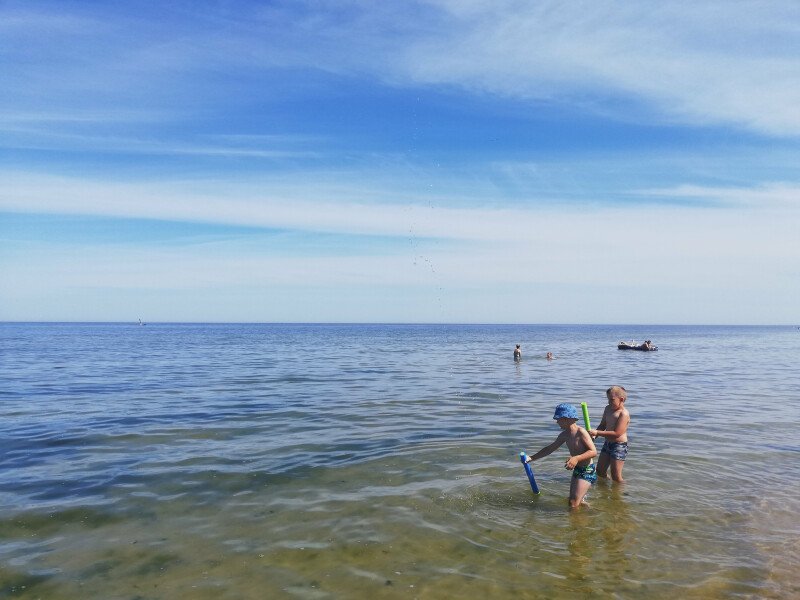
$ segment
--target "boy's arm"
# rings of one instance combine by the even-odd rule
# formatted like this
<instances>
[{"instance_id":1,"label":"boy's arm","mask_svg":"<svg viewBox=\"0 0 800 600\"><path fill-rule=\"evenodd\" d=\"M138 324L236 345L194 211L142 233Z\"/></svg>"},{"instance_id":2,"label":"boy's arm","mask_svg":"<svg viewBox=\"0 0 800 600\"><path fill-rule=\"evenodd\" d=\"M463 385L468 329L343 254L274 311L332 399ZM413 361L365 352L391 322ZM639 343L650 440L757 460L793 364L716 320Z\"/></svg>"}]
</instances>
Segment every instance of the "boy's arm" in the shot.
<instances>
[{"instance_id":1,"label":"boy's arm","mask_svg":"<svg viewBox=\"0 0 800 600\"><path fill-rule=\"evenodd\" d=\"M565 466L569 469L573 469L579 462L593 458L597 455L596 447L588 431L580 427L580 435L583 442L587 449L583 453L572 456L568 459Z\"/></svg>"},{"instance_id":2,"label":"boy's arm","mask_svg":"<svg viewBox=\"0 0 800 600\"><path fill-rule=\"evenodd\" d=\"M560 433L554 442L543 448L528 458L528 463L538 459L546 456L550 454L562 445L567 438Z\"/></svg>"},{"instance_id":3,"label":"boy's arm","mask_svg":"<svg viewBox=\"0 0 800 600\"><path fill-rule=\"evenodd\" d=\"M593 433L598 436L613 440L622 436L626 433L630 420L629 414L625 411L617 420L615 429L611 430L594 430ZM604 425L601 421L601 427Z\"/></svg>"},{"instance_id":4,"label":"boy's arm","mask_svg":"<svg viewBox=\"0 0 800 600\"><path fill-rule=\"evenodd\" d=\"M608 406L603 411L603 417L600 421L600 425L597 426L597 429L589 429L589 434L593 437L597 437L597 430L606 428L606 413L608 413Z\"/></svg>"}]
</instances>

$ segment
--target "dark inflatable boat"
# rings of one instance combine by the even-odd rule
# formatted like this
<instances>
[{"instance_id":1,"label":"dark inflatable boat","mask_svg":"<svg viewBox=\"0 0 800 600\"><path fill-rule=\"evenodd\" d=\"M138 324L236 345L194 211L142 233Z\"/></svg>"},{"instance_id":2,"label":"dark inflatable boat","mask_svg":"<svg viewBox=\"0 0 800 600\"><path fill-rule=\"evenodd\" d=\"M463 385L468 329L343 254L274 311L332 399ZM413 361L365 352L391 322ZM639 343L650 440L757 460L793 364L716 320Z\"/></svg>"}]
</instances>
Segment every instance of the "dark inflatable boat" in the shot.
<instances>
[{"instance_id":1,"label":"dark inflatable boat","mask_svg":"<svg viewBox=\"0 0 800 600\"><path fill-rule=\"evenodd\" d=\"M622 341L618 345L618 350L627 350L650 351L656 351L659 349L648 340L641 344L634 344Z\"/></svg>"}]
</instances>

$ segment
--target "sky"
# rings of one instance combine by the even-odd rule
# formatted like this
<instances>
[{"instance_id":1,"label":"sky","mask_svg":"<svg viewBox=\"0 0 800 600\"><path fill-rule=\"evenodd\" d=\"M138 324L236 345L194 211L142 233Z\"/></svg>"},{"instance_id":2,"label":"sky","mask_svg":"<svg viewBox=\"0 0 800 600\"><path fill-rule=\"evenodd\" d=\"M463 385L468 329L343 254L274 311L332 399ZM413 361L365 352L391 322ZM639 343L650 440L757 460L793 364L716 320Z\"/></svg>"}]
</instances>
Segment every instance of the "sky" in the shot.
<instances>
[{"instance_id":1,"label":"sky","mask_svg":"<svg viewBox=\"0 0 800 600\"><path fill-rule=\"evenodd\" d=\"M9 321L556 323L635 324L799 324L800 295L800 4L794 2L615 3L497 0L189 2L0 1L0 320Z\"/></svg>"}]
</instances>

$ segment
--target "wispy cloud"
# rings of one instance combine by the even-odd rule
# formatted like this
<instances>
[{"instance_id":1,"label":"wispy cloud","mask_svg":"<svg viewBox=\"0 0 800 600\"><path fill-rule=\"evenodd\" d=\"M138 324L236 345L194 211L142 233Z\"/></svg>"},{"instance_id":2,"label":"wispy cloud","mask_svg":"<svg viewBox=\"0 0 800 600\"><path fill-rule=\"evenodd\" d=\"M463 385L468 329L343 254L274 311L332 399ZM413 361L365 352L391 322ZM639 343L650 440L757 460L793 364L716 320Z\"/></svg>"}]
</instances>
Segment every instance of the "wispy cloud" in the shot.
<instances>
[{"instance_id":1,"label":"wispy cloud","mask_svg":"<svg viewBox=\"0 0 800 600\"><path fill-rule=\"evenodd\" d=\"M0 142L0 147L32 150L58 150L70 152L80 152L138 154L156 156L173 155L268 159L307 158L319 156L319 152L313 150L314 145L310 137L270 136L199 136L195 141L144 139L105 135L85 134L60 131L54 128L42 128L37 119L37 126L16 125L3 127L0 116L0 131L7 133Z\"/></svg>"},{"instance_id":2,"label":"wispy cloud","mask_svg":"<svg viewBox=\"0 0 800 600\"><path fill-rule=\"evenodd\" d=\"M784 301L800 292L800 247L796 241L800 217L790 195L778 194L777 202L763 202L757 191L676 186L656 193L701 194L733 202L712 208L707 205L638 205L630 207L591 203L569 206L541 204L513 210L438 207L422 203L347 202L325 195L326 185L286 188L206 186L200 195L187 183L124 185L75 179L34 177L29 181L3 179L9 185L0 195L0 210L214 223L224 228L225 224L292 230L312 241L321 231L349 238L343 251L293 253L236 236L188 237L169 244L63 242L56 239L2 245L3 281L0 285L0 318L30 318L31 310L41 318L120 318L143 309L160 319L480 321L531 322L771 322L791 320L792 308ZM375 246L375 236L404 240L403 244ZM322 290L327 300L323 306L313 300ZM175 297L192 298L178 310ZM518 297L526 299L522 306L509 299Z\"/></svg>"},{"instance_id":3,"label":"wispy cloud","mask_svg":"<svg viewBox=\"0 0 800 600\"><path fill-rule=\"evenodd\" d=\"M105 318L147 308L160 319L339 320L439 320L528 322L772 322L790 320L792 312L784 300L800 294L800 249L796 241L798 213L750 206L745 210L652 206L626 210L605 206L579 210L536 208L514 211L452 210L423 207L356 205L322 201L278 204L254 198L243 200L193 198L195 204L174 205L175 191L132 192L109 186L102 194L90 187L85 190L97 205L56 202L35 210L72 210L97 214L120 214L113 198L128 194L123 214L164 219L163 205L172 205L166 212L174 218L277 227L298 227L312 239L318 230L353 236L344 252L289 254L227 236L210 242L198 238L169 245L41 242L17 250L26 260L13 260L8 244L4 244L4 277L0 289L0 314L8 318L35 310L64 319L49 297L71 298L70 318ZM370 237L382 234L404 239L407 244L377 251ZM176 295L198 293L182 310L173 307ZM325 306L311 300L324 290ZM258 297L258 310L249 308ZM148 295L162 299L154 304Z\"/></svg>"},{"instance_id":4,"label":"wispy cloud","mask_svg":"<svg viewBox=\"0 0 800 600\"><path fill-rule=\"evenodd\" d=\"M637 194L655 196L665 198L684 198L708 200L720 205L733 206L744 208L758 207L762 209L777 208L800 213L800 185L780 182L774 182L753 187L737 188L731 187L707 186L684 184L671 188L639 190Z\"/></svg>"},{"instance_id":5,"label":"wispy cloud","mask_svg":"<svg viewBox=\"0 0 800 600\"><path fill-rule=\"evenodd\" d=\"M646 205L624 206L593 202L592 198L566 205L555 202L539 202L516 208L458 207L458 201L437 196L435 204L424 196L392 198L388 192L342 181L338 190L312 181L285 183L264 182L243 183L203 181L136 184L6 173L7 186L0 196L0 211L83 215L209 223L312 232L503 243L524 246L535 252L577 243L583 248L616 248L620 253L641 238L647 242L636 246L637 254L690 255L699 251L736 253L736 237L746 234L743 228L761 226L775 230L760 241L760 253L771 255L770 246L787 252L784 242L795 239L790 229L800 221L800 187L771 183L758 188L720 188L686 185L668 189L638 191L637 194L714 199L717 209L700 202L697 206ZM791 234L785 239L780 232Z\"/></svg>"},{"instance_id":6,"label":"wispy cloud","mask_svg":"<svg viewBox=\"0 0 800 600\"><path fill-rule=\"evenodd\" d=\"M799 21L800 7L793 3L705 3L691 6L654 3L599 5L595 3L521 3L472 5L468 15L447 1L453 19L441 34L412 44L400 65L409 75L425 83L449 83L497 93L535 99L561 98L579 103L587 90L593 90L586 108L614 112L613 105L598 100L597 92L605 90L608 97L630 109L630 101L638 102L649 119L682 121L695 124L728 123L772 136L800 135L800 113L794 109L800 100L800 63L797 52L798 30L787 24Z\"/></svg>"},{"instance_id":7,"label":"wispy cloud","mask_svg":"<svg viewBox=\"0 0 800 600\"><path fill-rule=\"evenodd\" d=\"M186 89L190 75L243 67L248 78L266 70L288 68L324 69L336 73L361 73L398 86L455 86L472 91L539 101L557 99L587 110L654 122L681 122L698 125L727 124L769 136L800 136L800 58L797 50L800 34L792 24L800 21L800 5L788 2L708 2L690 6L653 2L608 5L554 2L419 2L413 3L345 3L331 7L309 2L278 7L254 7L247 3L233 3L226 9L200 11L176 5L178 32L156 27L143 18L109 12L108 19L90 18L94 26L79 31L75 24L89 18L80 13L55 19L48 9L25 13L18 11L4 29L32 55L43 58L5 80L7 88L21 92L45 87L66 93L67 103L77 90L90 93L103 80L105 98L123 97L133 106L146 91L151 108L170 103ZM34 34L51 27L51 35L60 36L68 49L63 60L43 48L44 39ZM202 89L207 102L214 96L214 87ZM188 107L195 104L197 95L185 97Z\"/></svg>"}]
</instances>

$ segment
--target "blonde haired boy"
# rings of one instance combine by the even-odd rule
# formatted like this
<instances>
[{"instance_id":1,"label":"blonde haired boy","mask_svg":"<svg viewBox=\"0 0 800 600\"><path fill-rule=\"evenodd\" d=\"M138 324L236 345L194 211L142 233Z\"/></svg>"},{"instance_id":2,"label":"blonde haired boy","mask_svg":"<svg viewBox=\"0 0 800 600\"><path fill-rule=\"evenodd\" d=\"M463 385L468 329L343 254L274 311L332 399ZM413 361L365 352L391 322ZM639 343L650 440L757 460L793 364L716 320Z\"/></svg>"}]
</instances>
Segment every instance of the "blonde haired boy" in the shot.
<instances>
[{"instance_id":1,"label":"blonde haired boy","mask_svg":"<svg viewBox=\"0 0 800 600\"><path fill-rule=\"evenodd\" d=\"M630 421L629 411L624 407L628 394L623 386L610 386L606 392L608 402L598 428L589 431L593 439L599 436L605 438L597 465L597 475L606 479L609 466L611 471L611 477L614 482L624 482L622 473L628 450L628 440L627 431Z\"/></svg>"}]
</instances>

